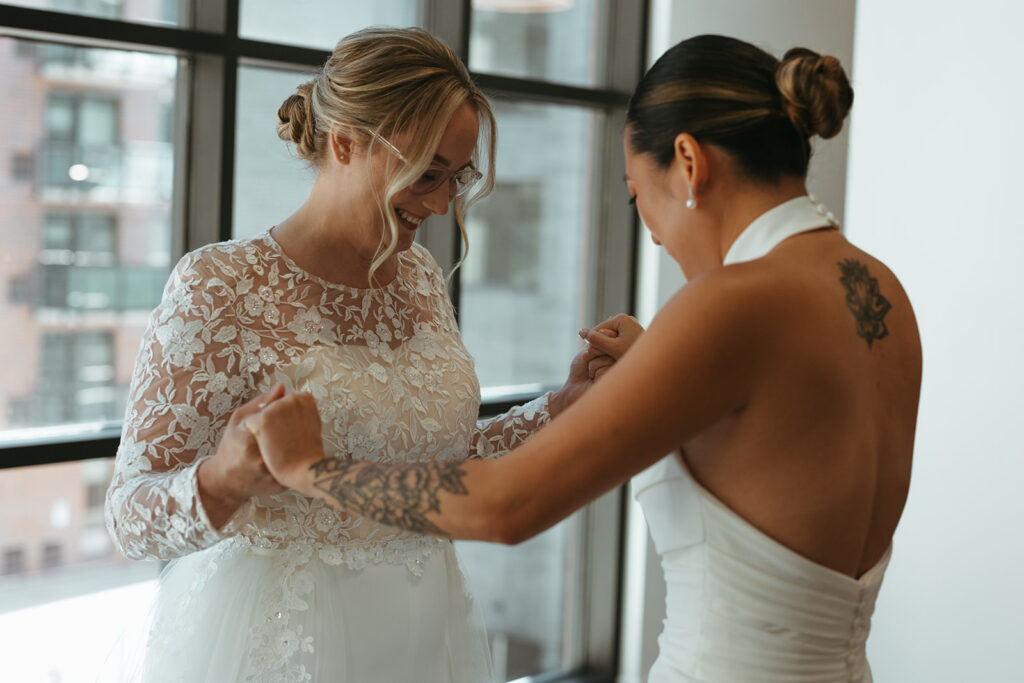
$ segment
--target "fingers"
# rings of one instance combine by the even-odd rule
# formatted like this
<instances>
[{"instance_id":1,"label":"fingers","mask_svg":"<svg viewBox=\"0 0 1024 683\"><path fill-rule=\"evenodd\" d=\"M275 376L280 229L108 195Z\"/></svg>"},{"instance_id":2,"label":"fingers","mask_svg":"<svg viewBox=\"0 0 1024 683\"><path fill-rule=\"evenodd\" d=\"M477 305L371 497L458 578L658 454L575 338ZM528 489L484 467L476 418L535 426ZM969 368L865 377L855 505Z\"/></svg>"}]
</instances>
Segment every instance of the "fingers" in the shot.
<instances>
[{"instance_id":1,"label":"fingers","mask_svg":"<svg viewBox=\"0 0 1024 683\"><path fill-rule=\"evenodd\" d=\"M620 314L611 317L594 328L581 331L581 336L594 348L598 351L612 356L617 359L622 356L643 332L643 328L635 318L624 314Z\"/></svg>"},{"instance_id":2,"label":"fingers","mask_svg":"<svg viewBox=\"0 0 1024 683\"><path fill-rule=\"evenodd\" d=\"M595 356L599 354L610 356L615 359L619 358L628 348L630 344L630 340L610 336L601 331L591 329L584 338L590 346L592 350L596 352Z\"/></svg>"},{"instance_id":3,"label":"fingers","mask_svg":"<svg viewBox=\"0 0 1024 683\"><path fill-rule=\"evenodd\" d=\"M254 397L237 409L232 417L240 421L255 413L257 413L271 403L280 399L285 395L285 389L283 384L278 383L270 390Z\"/></svg>"},{"instance_id":4,"label":"fingers","mask_svg":"<svg viewBox=\"0 0 1024 683\"><path fill-rule=\"evenodd\" d=\"M615 359L607 355L603 354L592 358L588 363L588 373L591 379L597 380L596 379L615 363Z\"/></svg>"}]
</instances>

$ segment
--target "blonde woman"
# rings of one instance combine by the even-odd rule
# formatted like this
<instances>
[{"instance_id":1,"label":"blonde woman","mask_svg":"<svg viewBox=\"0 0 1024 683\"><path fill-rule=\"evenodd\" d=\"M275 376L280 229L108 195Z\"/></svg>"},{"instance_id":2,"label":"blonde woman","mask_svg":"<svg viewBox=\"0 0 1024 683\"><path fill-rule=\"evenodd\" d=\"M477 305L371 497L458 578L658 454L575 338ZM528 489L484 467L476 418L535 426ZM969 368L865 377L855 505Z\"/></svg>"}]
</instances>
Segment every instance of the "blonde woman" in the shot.
<instances>
[{"instance_id":1,"label":"blonde woman","mask_svg":"<svg viewBox=\"0 0 1024 683\"><path fill-rule=\"evenodd\" d=\"M285 101L279 112L279 134L319 170L309 199L289 218L253 239L210 245L188 255L177 265L147 331L135 370L116 471L107 499L107 528L129 558L172 560L163 574L142 677L146 681L271 682L490 681L486 644L471 622L470 605L450 542L337 511L320 500L283 488L268 472L244 421L285 391L307 392L320 403L318 441L332 454L381 463L457 462L500 455L525 440L576 397L612 359L585 352L574 360L566 387L490 421L476 423L480 397L472 360L461 342L441 271L427 252L412 241L425 218L446 213L453 200L460 227L463 210L493 187L494 120L489 104L451 50L422 30L363 30L342 40L318 76Z\"/></svg>"},{"instance_id":2,"label":"blonde woman","mask_svg":"<svg viewBox=\"0 0 1024 683\"><path fill-rule=\"evenodd\" d=\"M841 128L854 96L839 61L799 48L780 60L747 43L720 36L698 36L672 47L646 74L630 104L624 140L628 190L653 237L677 262L689 280L643 332L627 317L612 320L617 338L590 333L590 342L620 359L587 394L528 442L498 461L388 465L327 458L318 439L316 401L308 395L289 394L246 421L277 481L348 511L448 537L516 542L539 532L634 474L634 491L644 508L668 583L665 625L651 683L843 683L872 680L865 652L871 617L908 491L921 376L921 346L911 305L897 278L880 261L846 241L828 210L806 194L811 136L833 137Z\"/></svg>"}]
</instances>

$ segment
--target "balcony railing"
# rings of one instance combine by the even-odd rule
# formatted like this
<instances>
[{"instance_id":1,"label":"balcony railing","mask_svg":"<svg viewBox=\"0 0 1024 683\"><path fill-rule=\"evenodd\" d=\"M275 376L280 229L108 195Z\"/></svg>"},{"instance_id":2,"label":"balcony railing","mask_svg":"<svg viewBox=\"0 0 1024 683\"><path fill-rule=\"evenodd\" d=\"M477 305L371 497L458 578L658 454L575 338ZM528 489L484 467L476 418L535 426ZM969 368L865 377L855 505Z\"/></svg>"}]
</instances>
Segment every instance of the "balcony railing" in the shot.
<instances>
[{"instance_id":1,"label":"balcony railing","mask_svg":"<svg viewBox=\"0 0 1024 683\"><path fill-rule=\"evenodd\" d=\"M87 145L70 142L48 140L41 144L38 150L37 192L46 199L64 200L70 197L102 202L140 204L165 202L171 199L173 179L173 148L171 143L151 141L129 141L114 145Z\"/></svg>"}]
</instances>

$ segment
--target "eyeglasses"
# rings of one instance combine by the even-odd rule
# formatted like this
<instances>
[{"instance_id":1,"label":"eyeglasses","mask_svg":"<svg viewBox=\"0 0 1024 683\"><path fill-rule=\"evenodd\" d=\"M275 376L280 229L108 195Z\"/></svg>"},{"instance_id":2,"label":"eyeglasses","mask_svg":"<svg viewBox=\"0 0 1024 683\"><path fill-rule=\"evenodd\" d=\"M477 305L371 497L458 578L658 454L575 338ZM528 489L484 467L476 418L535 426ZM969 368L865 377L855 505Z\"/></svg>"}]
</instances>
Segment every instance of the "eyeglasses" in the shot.
<instances>
[{"instance_id":1,"label":"eyeglasses","mask_svg":"<svg viewBox=\"0 0 1024 683\"><path fill-rule=\"evenodd\" d=\"M465 195L484 175L470 165L453 172L446 167L434 164L428 167L421 176L410 185L409 190L415 194L422 195L430 194L447 182L449 189L449 196L453 198ZM391 143L378 133L371 132L374 138L384 145L401 161L406 164L410 163L404 155Z\"/></svg>"}]
</instances>

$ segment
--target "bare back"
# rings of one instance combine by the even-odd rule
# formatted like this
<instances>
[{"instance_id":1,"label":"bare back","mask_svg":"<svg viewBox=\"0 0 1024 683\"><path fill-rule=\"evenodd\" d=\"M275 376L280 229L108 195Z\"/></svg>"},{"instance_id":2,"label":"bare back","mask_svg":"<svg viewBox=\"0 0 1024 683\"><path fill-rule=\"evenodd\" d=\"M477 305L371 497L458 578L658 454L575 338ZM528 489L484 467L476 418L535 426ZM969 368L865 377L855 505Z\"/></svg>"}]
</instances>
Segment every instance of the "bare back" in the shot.
<instances>
[{"instance_id":1,"label":"bare back","mask_svg":"<svg viewBox=\"0 0 1024 683\"><path fill-rule=\"evenodd\" d=\"M777 323L763 339L751 339L751 353L760 354L759 371L748 402L683 445L683 456L696 479L746 520L777 541L808 558L853 578L875 565L890 544L908 493L921 374L921 349L917 326L908 298L895 276L880 262L852 245L835 230L821 230L790 237L761 259L729 267L717 274L747 288Z\"/></svg>"}]
</instances>

